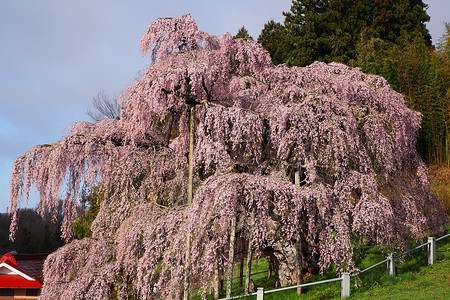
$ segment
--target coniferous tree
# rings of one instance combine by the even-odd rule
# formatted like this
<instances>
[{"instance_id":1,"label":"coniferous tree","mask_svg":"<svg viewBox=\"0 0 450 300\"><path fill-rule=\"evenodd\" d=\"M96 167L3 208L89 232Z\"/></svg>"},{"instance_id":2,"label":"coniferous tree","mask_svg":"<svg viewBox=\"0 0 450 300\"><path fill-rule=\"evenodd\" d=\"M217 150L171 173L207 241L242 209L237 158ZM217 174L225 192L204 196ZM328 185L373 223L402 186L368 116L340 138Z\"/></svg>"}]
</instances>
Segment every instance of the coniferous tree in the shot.
<instances>
[{"instance_id":1,"label":"coniferous tree","mask_svg":"<svg viewBox=\"0 0 450 300\"><path fill-rule=\"evenodd\" d=\"M249 39L253 40L253 39L249 34L247 29L243 26L239 29L239 30L237 34L234 36L232 37L235 39L240 38L245 39Z\"/></svg>"},{"instance_id":2,"label":"coniferous tree","mask_svg":"<svg viewBox=\"0 0 450 300\"><path fill-rule=\"evenodd\" d=\"M283 61L289 65L305 66L317 60L327 62L335 61L352 64L356 57L356 48L362 31L371 29L374 36L388 42L396 44L399 37L406 33L419 32L427 45L431 45L431 38L425 26L425 22L429 21L429 17L426 13L426 5L420 0L396 0L392 1L386 0L364 0L360 1L346 0L293 0L290 11L282 13L285 17L284 25L286 32L286 37L281 38L283 42L289 44L283 48ZM260 36L259 40L263 46L267 44L274 44L265 41L271 39L274 35L269 36L265 34ZM276 53L273 49L266 48L272 54Z\"/></svg>"},{"instance_id":3,"label":"coniferous tree","mask_svg":"<svg viewBox=\"0 0 450 300\"><path fill-rule=\"evenodd\" d=\"M317 60L327 62L335 61L361 67L365 72L381 75L386 78L393 88L405 94L408 106L421 112L423 117L418 146L422 157L428 162L439 163L450 163L450 142L448 125L448 56L448 34L443 36L437 46L438 52L431 49L431 37L424 23L430 19L426 12L427 5L421 0L364 0L360 1L342 0L293 0L290 11L284 13L285 20L283 25L271 21L266 24L258 40L269 52L275 64L285 63L289 65L305 66Z\"/></svg>"},{"instance_id":4,"label":"coniferous tree","mask_svg":"<svg viewBox=\"0 0 450 300\"><path fill-rule=\"evenodd\" d=\"M287 50L293 47L289 47L287 32L286 28L278 22L272 20L265 24L263 29L257 41L268 51L272 59L272 62L277 65L285 62L286 58L286 54L290 51Z\"/></svg>"}]
</instances>

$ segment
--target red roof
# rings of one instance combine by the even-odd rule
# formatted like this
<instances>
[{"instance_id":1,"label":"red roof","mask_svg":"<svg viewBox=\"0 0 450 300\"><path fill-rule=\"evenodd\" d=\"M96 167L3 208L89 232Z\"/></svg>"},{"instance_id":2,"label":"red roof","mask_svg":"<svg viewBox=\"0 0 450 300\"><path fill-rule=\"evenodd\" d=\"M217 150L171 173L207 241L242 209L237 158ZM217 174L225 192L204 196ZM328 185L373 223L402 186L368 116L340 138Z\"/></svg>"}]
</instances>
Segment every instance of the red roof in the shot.
<instances>
[{"instance_id":1,"label":"red roof","mask_svg":"<svg viewBox=\"0 0 450 300\"><path fill-rule=\"evenodd\" d=\"M18 265L13 255L9 253L5 253L0 259L0 263L2 263L4 262L9 264L10 266L17 267Z\"/></svg>"},{"instance_id":2,"label":"red roof","mask_svg":"<svg viewBox=\"0 0 450 300\"><path fill-rule=\"evenodd\" d=\"M28 280L25 278L19 275L15 274L1 274L0 277L0 288L42 288L42 286L38 281L34 280Z\"/></svg>"},{"instance_id":3,"label":"red roof","mask_svg":"<svg viewBox=\"0 0 450 300\"><path fill-rule=\"evenodd\" d=\"M11 254L7 253L0 258L0 268L6 270L6 273L4 270L0 276L0 288L42 288L42 284L36 280L36 278L19 267L15 259Z\"/></svg>"},{"instance_id":4,"label":"red roof","mask_svg":"<svg viewBox=\"0 0 450 300\"><path fill-rule=\"evenodd\" d=\"M15 254L14 257L20 269L24 271L28 275L39 281L42 285L43 281L43 265L46 258L49 254Z\"/></svg>"}]
</instances>

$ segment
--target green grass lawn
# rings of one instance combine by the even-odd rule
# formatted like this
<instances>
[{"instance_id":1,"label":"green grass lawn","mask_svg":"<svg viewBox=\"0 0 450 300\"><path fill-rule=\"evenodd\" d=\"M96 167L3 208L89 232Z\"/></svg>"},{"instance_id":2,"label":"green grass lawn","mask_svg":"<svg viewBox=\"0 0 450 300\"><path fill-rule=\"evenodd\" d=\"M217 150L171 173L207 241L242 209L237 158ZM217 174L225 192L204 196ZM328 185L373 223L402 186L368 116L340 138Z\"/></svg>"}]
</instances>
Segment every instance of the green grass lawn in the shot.
<instances>
[{"instance_id":1,"label":"green grass lawn","mask_svg":"<svg viewBox=\"0 0 450 300\"><path fill-rule=\"evenodd\" d=\"M431 299L450 299L450 258L440 261L436 264L431 266L421 267L419 271L406 273L393 278L388 277L388 276L375 285L365 291L356 291L350 299Z\"/></svg>"},{"instance_id":2,"label":"green grass lawn","mask_svg":"<svg viewBox=\"0 0 450 300\"><path fill-rule=\"evenodd\" d=\"M351 295L349 299L450 299L450 237L437 242L437 264L427 267L426 252L426 247L416 251L396 261L398 275L393 278L386 273L386 264L381 265L361 275L351 279ZM303 294L298 297L296 289L268 294L264 294L264 299L340 299L340 281L303 288ZM450 214L450 166L431 166L429 170L432 181L432 189L446 204L444 210ZM359 249L356 254L357 267L361 270L386 259L377 246L365 249ZM266 290L275 289L273 276L268 280L266 272L250 276L257 287L262 287ZM269 265L265 259L260 259L252 263L252 273L267 271ZM335 270L328 270L321 276L315 276L304 283L336 278ZM234 279L233 284L232 296L243 295L243 289L239 283L239 279ZM238 266L235 266L233 277L239 277ZM192 299L202 299L199 294L193 295ZM225 298L225 286L220 296ZM410 244L408 249L413 248L419 244ZM241 299L257 299L255 296ZM209 294L206 299L214 299Z\"/></svg>"},{"instance_id":3,"label":"green grass lawn","mask_svg":"<svg viewBox=\"0 0 450 300\"><path fill-rule=\"evenodd\" d=\"M353 296L348 299L443 299L450 299L450 237L437 242L437 260L436 264L428 266L425 261L412 266L411 261L417 260L418 254L412 257L406 258L406 262L399 266L399 275L395 277L391 277L387 275L383 276L380 281L367 288L359 290L352 289ZM401 267L405 267L402 271Z\"/></svg>"},{"instance_id":4,"label":"green grass lawn","mask_svg":"<svg viewBox=\"0 0 450 300\"><path fill-rule=\"evenodd\" d=\"M415 251L401 259L396 260L397 271L398 275L393 278L386 273L386 264L381 265L358 276L351 279L351 299L450 299L450 237L437 242L437 261L435 265L427 266L427 252L426 247ZM263 299L284 299L340 299L340 281L303 288L303 294L298 297L296 289L265 294ZM362 270L385 259L377 246L372 248L362 249L358 267ZM251 277L257 287L262 287L266 290L275 289L273 276L267 281L267 273L259 273ZM268 270L268 265L264 258L253 262L252 273ZM307 282L319 281L336 277L334 270L328 270L324 275L311 278ZM244 288L239 286L239 279L234 279L232 296L242 295ZM233 277L238 277L239 271L236 265ZM220 296L225 298L225 289ZM255 296L242 299L257 299ZM413 244L408 248L412 248L418 244ZM200 298L199 294L192 299ZM211 296L206 299L213 299Z\"/></svg>"}]
</instances>

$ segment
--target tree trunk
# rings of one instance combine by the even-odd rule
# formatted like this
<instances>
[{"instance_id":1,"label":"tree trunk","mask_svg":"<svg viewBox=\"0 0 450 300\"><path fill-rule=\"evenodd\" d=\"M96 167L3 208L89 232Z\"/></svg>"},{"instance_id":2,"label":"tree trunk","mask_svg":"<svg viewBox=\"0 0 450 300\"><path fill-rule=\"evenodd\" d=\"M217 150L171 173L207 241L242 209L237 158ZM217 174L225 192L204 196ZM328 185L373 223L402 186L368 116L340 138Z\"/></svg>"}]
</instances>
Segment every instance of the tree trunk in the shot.
<instances>
[{"instance_id":1,"label":"tree trunk","mask_svg":"<svg viewBox=\"0 0 450 300\"><path fill-rule=\"evenodd\" d=\"M445 135L446 145L445 151L446 161L447 165L450 165L450 128L448 124L446 124L446 137ZM449 109L450 111L450 108Z\"/></svg>"},{"instance_id":2,"label":"tree trunk","mask_svg":"<svg viewBox=\"0 0 450 300\"><path fill-rule=\"evenodd\" d=\"M194 146L195 124L195 106L191 104L190 109L190 119L189 138L190 136L189 145L189 170L188 185L187 206L191 206L193 197L193 156ZM184 278L184 293L183 300L189 300L189 288L190 284L189 280L190 256L191 238L190 234L189 232L186 238L186 246Z\"/></svg>"},{"instance_id":3,"label":"tree trunk","mask_svg":"<svg viewBox=\"0 0 450 300\"><path fill-rule=\"evenodd\" d=\"M220 291L221 293L224 287L224 272L223 268L219 268L219 293L220 295Z\"/></svg>"},{"instance_id":4,"label":"tree trunk","mask_svg":"<svg viewBox=\"0 0 450 300\"><path fill-rule=\"evenodd\" d=\"M227 279L226 296L227 298L231 297L232 281L233 272L234 260L235 240L236 224L236 214L234 213L231 220L231 229L230 240L229 261L230 265L229 266L227 274Z\"/></svg>"},{"instance_id":5,"label":"tree trunk","mask_svg":"<svg viewBox=\"0 0 450 300\"><path fill-rule=\"evenodd\" d=\"M164 145L167 149L169 147L171 135L172 133L173 124L174 120L174 114L173 112L170 114L169 127ZM165 161L165 157L164 155L161 162L160 175L161 177L163 174L163 169Z\"/></svg>"},{"instance_id":6,"label":"tree trunk","mask_svg":"<svg viewBox=\"0 0 450 300\"><path fill-rule=\"evenodd\" d=\"M253 207L251 214L251 222L249 225L249 236L247 254L246 273L244 290L244 294L249 294L250 276L251 272L252 254L253 231L254 223L255 223L256 207Z\"/></svg>"}]
</instances>

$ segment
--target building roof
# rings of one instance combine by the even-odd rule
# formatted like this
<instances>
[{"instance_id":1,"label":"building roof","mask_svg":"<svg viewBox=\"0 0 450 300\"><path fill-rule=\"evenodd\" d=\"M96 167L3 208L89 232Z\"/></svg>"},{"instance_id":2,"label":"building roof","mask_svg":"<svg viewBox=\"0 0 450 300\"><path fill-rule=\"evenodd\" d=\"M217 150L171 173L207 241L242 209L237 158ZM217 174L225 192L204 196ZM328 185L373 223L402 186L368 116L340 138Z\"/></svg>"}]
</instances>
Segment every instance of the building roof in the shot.
<instances>
[{"instance_id":1,"label":"building roof","mask_svg":"<svg viewBox=\"0 0 450 300\"><path fill-rule=\"evenodd\" d=\"M42 288L42 284L30 273L21 268L13 255L9 253L7 253L0 258L0 288ZM42 271L42 264L41 266L41 273Z\"/></svg>"},{"instance_id":2,"label":"building roof","mask_svg":"<svg viewBox=\"0 0 450 300\"><path fill-rule=\"evenodd\" d=\"M32 277L42 284L43 282L43 268L44 262L48 255L47 253L42 253L40 254L15 254L14 257L19 267Z\"/></svg>"},{"instance_id":3,"label":"building roof","mask_svg":"<svg viewBox=\"0 0 450 300\"><path fill-rule=\"evenodd\" d=\"M0 288L42 288L42 284L37 281L37 280L33 279L29 280L17 274L0 274Z\"/></svg>"}]
</instances>

